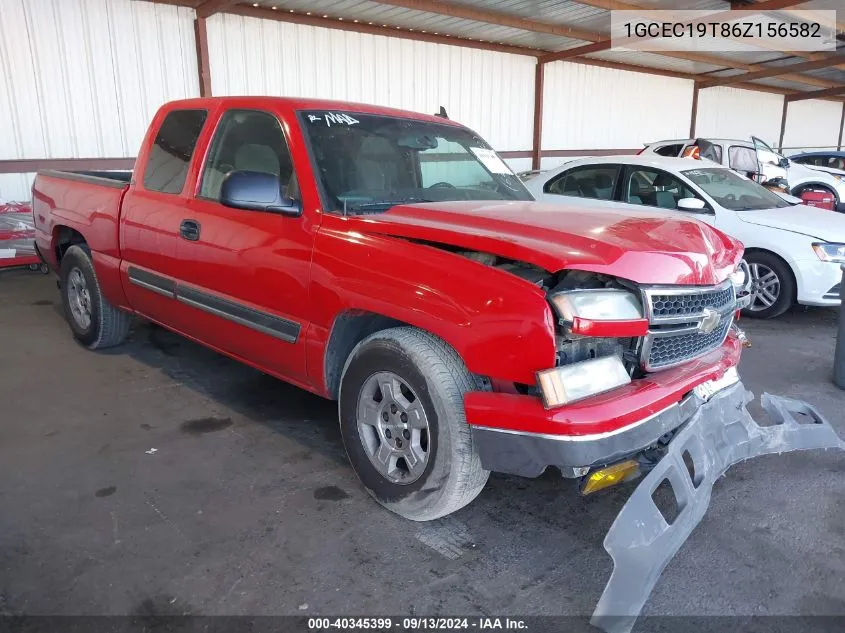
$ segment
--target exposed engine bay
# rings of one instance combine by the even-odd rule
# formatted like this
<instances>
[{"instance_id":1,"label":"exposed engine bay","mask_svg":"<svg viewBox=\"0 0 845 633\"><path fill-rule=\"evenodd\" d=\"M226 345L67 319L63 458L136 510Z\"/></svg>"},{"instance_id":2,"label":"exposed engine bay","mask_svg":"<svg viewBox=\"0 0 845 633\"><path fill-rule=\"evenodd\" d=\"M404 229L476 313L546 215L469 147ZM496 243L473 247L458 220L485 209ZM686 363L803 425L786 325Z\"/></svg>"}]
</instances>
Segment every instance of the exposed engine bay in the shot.
<instances>
[{"instance_id":1,"label":"exposed engine bay","mask_svg":"<svg viewBox=\"0 0 845 633\"><path fill-rule=\"evenodd\" d=\"M474 261L508 272L529 282L543 290L548 295L572 290L609 289L627 290L637 294L640 292L635 285L609 276L578 270L564 270L557 273L551 273L531 264L505 259L492 254L475 251L456 251L456 253ZM574 334L558 323L556 339L556 366L566 365L586 360L614 356L622 358L629 372L633 376L639 372L639 365L636 351L637 339L631 338L597 338Z\"/></svg>"}]
</instances>

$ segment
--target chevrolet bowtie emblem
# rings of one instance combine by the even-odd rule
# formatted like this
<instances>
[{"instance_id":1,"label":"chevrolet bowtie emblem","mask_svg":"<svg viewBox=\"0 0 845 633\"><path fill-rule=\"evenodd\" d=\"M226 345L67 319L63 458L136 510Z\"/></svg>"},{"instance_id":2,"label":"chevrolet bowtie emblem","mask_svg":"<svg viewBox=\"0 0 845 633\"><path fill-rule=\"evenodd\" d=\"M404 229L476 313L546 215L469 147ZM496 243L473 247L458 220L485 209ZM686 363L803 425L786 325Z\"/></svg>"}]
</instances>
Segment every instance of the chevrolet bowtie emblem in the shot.
<instances>
[{"instance_id":1,"label":"chevrolet bowtie emblem","mask_svg":"<svg viewBox=\"0 0 845 633\"><path fill-rule=\"evenodd\" d=\"M709 334L715 330L721 321L721 314L710 308L704 308L702 318L698 326L698 332L701 334Z\"/></svg>"}]
</instances>

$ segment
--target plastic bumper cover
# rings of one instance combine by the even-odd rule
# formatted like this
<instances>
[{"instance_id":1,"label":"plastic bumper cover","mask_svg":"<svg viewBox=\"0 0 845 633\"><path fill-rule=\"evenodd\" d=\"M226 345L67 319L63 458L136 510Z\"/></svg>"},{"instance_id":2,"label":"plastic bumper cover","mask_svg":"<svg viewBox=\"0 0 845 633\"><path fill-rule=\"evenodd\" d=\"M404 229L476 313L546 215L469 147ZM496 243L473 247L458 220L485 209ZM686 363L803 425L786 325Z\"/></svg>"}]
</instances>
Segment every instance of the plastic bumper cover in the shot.
<instances>
[{"instance_id":1,"label":"plastic bumper cover","mask_svg":"<svg viewBox=\"0 0 845 633\"><path fill-rule=\"evenodd\" d=\"M614 563L614 569L590 622L610 633L626 633L630 631L660 575L700 521L708 508L714 482L732 465L755 456L796 450L836 448L845 450L845 444L815 409L805 402L764 394L760 402L774 423L770 426L759 426L747 412L746 405L753 397L739 382L718 392L697 410L669 444L666 455L640 483L615 520L603 542ZM652 494L665 479L674 491L678 513L670 526L653 501ZM694 480L682 458L687 451L694 463Z\"/></svg>"}]
</instances>

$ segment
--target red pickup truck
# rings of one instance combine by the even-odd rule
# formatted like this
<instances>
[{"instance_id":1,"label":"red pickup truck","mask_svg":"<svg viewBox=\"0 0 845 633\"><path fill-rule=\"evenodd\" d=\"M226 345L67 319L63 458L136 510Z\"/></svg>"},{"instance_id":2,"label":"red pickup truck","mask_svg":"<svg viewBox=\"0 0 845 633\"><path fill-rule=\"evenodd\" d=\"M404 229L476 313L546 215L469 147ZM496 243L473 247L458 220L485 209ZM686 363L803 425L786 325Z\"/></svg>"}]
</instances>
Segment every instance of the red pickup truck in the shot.
<instances>
[{"instance_id":1,"label":"red pickup truck","mask_svg":"<svg viewBox=\"0 0 845 633\"><path fill-rule=\"evenodd\" d=\"M605 541L617 565L597 615L638 611L659 573L704 513L713 481L733 462L770 449L803 448L756 425L745 410L746 395L736 371L742 345L734 321L747 293L741 243L700 222L626 211L599 211L537 204L499 156L473 131L444 118L356 104L301 99L244 97L185 100L164 105L153 119L132 172L41 172L32 186L37 247L44 260L58 273L67 320L77 341L93 350L121 343L137 315L338 403L343 440L353 468L373 498L409 519L428 520L456 511L478 495L492 470L534 477L553 465L588 493L648 472ZM663 480L672 484L680 514L667 522L651 497ZM769 402L791 430L792 413L809 405L776 399ZM817 429L830 430L813 411Z\"/></svg>"}]
</instances>

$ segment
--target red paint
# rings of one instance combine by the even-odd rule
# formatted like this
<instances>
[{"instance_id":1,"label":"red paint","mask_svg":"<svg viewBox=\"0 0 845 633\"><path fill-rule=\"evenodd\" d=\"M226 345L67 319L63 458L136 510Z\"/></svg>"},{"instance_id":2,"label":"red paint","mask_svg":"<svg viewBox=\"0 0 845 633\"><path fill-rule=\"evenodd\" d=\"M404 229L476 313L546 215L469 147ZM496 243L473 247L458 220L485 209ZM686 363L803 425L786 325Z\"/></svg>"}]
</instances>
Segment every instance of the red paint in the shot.
<instances>
[{"instance_id":1,"label":"red paint","mask_svg":"<svg viewBox=\"0 0 845 633\"><path fill-rule=\"evenodd\" d=\"M33 190L38 244L52 266L56 267L57 239L62 226L81 232L90 247L102 289L110 301L268 373L322 395L328 395L325 360L332 327L342 314L372 312L430 331L455 347L471 372L490 377L495 388L507 393L471 393L465 399L472 424L541 432L582 434L610 430L629 424L677 400L692 387L737 362L739 347L733 339L709 356L562 409L545 412L539 398L515 394L513 383L535 384L535 373L555 365L555 325L543 290L511 274L438 248L437 244L492 253L551 271L577 269L618 276L638 283L711 285L724 281L742 255L742 244L701 223L641 213L584 210L524 202L457 202L399 206L386 213L348 218L324 213L296 111L320 109L403 116L450 125L459 124L436 117L376 107L315 100L243 97L189 100L167 104L157 113L140 151L131 185L114 188L39 174ZM199 177L217 121L230 108L263 110L278 117L290 148L302 198L302 217L236 210L196 197ZM162 120L171 110L207 108L208 117L190 164L184 189L178 195L146 191L142 185L149 150ZM297 341L286 342L128 282L130 266L225 300L300 324ZM641 336L645 321L602 323L579 320L575 326L588 335ZM201 223L201 240L192 243L179 237L179 223L186 218Z\"/></svg>"},{"instance_id":2,"label":"red paint","mask_svg":"<svg viewBox=\"0 0 845 633\"><path fill-rule=\"evenodd\" d=\"M644 319L605 321L592 320L579 317L574 317L571 329L572 333L586 336L599 337L637 337L646 335L648 331L648 320Z\"/></svg>"},{"instance_id":3,"label":"red paint","mask_svg":"<svg viewBox=\"0 0 845 633\"><path fill-rule=\"evenodd\" d=\"M0 256L0 268L34 265L40 264L40 260L34 248L33 240L35 236L32 210L30 204L20 203L6 203L0 205L0 250L9 251Z\"/></svg>"},{"instance_id":4,"label":"red paint","mask_svg":"<svg viewBox=\"0 0 845 633\"><path fill-rule=\"evenodd\" d=\"M716 285L733 271L742 254L741 243L705 224L648 212L603 210L529 202L480 202L452 202L394 207L389 213L353 218L360 231L442 242L532 263L546 270L576 269L618 276L643 284Z\"/></svg>"},{"instance_id":5,"label":"red paint","mask_svg":"<svg viewBox=\"0 0 845 633\"><path fill-rule=\"evenodd\" d=\"M666 371L658 372L616 389L561 408L546 410L539 398L525 395L485 392L468 393L465 397L466 417L471 425L493 428L565 436L579 436L610 432L635 424L677 402L688 392L699 384L720 377L726 369L737 364L740 356L741 345L732 333L720 348L699 359Z\"/></svg>"},{"instance_id":6,"label":"red paint","mask_svg":"<svg viewBox=\"0 0 845 633\"><path fill-rule=\"evenodd\" d=\"M834 211L836 206L836 202L832 193L826 191L816 190L811 190L807 191L803 191L800 196L804 205L810 206L830 211Z\"/></svg>"}]
</instances>

